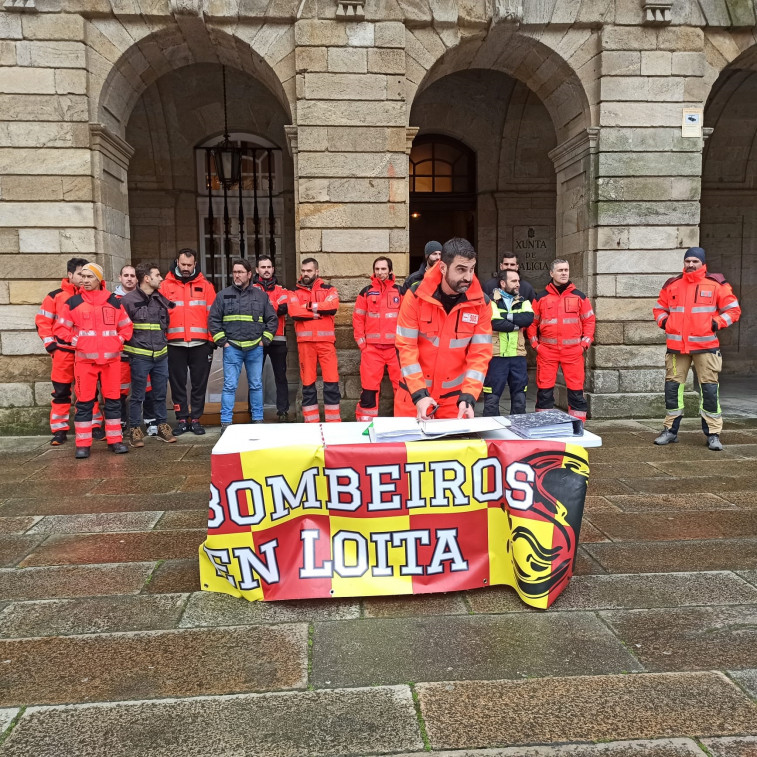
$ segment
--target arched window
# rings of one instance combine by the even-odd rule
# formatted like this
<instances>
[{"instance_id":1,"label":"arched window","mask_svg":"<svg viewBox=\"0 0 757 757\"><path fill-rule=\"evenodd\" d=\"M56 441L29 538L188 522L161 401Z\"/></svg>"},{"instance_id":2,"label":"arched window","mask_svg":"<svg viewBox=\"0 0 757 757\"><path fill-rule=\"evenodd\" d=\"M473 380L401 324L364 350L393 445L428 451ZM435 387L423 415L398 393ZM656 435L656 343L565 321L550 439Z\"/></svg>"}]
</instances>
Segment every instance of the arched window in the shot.
<instances>
[{"instance_id":1,"label":"arched window","mask_svg":"<svg viewBox=\"0 0 757 757\"><path fill-rule=\"evenodd\" d=\"M227 192L226 198L229 220L229 243L227 252L223 188L217 177L214 163L208 149L215 146L221 139L215 136L196 148L197 200L201 262L203 271L219 290L229 283L228 260L241 255L254 261L257 255L270 255L277 266L281 263L282 246L281 239L284 210L282 172L282 154L280 148L264 138L244 133L232 133L229 138L233 145L242 149L241 174L241 187L237 185Z\"/></svg>"},{"instance_id":2,"label":"arched window","mask_svg":"<svg viewBox=\"0 0 757 757\"><path fill-rule=\"evenodd\" d=\"M475 192L475 154L463 144L453 139L439 135L423 135L415 139L412 147L409 163L410 193L440 193L467 194Z\"/></svg>"}]
</instances>

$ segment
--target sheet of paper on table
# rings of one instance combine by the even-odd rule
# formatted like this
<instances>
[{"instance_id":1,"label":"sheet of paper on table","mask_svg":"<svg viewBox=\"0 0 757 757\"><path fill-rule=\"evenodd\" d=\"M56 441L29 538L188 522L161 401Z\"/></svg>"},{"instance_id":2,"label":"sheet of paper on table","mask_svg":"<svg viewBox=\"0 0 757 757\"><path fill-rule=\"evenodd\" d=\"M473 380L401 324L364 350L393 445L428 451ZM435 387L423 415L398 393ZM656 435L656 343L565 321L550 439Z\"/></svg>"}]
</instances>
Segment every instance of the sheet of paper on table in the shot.
<instances>
[{"instance_id":1,"label":"sheet of paper on table","mask_svg":"<svg viewBox=\"0 0 757 757\"><path fill-rule=\"evenodd\" d=\"M510 422L502 416L494 417L481 417L469 419L433 419L426 421L420 421L415 418L376 417L369 428L370 439L374 442L427 440L449 436L472 434L501 430L509 426Z\"/></svg>"}]
</instances>

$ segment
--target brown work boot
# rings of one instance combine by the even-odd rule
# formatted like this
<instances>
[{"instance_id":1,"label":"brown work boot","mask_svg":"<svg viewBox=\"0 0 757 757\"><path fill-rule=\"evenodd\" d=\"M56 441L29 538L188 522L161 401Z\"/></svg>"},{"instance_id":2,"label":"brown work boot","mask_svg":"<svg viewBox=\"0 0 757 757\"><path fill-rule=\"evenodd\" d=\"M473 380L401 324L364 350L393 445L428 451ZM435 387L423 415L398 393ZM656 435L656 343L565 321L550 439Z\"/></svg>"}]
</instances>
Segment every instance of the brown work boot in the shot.
<instances>
[{"instance_id":1,"label":"brown work boot","mask_svg":"<svg viewBox=\"0 0 757 757\"><path fill-rule=\"evenodd\" d=\"M176 438L173 434L172 430L168 423L162 423L158 425L158 430L157 437L163 441L169 443L176 442Z\"/></svg>"},{"instance_id":2,"label":"brown work boot","mask_svg":"<svg viewBox=\"0 0 757 757\"><path fill-rule=\"evenodd\" d=\"M144 440L145 434L142 428L138 426L139 427L132 427L130 431L129 442L131 446L137 448L144 447Z\"/></svg>"}]
</instances>

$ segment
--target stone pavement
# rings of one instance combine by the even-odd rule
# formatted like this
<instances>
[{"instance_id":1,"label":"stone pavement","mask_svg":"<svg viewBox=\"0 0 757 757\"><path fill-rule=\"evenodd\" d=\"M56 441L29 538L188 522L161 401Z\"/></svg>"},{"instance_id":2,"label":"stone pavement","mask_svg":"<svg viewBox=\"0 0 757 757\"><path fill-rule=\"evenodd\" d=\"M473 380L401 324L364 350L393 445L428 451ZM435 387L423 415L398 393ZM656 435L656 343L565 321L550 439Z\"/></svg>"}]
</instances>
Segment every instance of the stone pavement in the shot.
<instances>
[{"instance_id":1,"label":"stone pavement","mask_svg":"<svg viewBox=\"0 0 757 757\"><path fill-rule=\"evenodd\" d=\"M576 577L550 612L531 611L507 588L405 598L269 603L253 603L198 591L197 548L204 537L211 447L218 432L168 445L149 438L145 448L117 458L98 445L89 461L74 462L72 445L52 450L43 437L0 440L0 734L2 757L136 757L421 754L527 756L757 757L757 421L740 418L727 424L724 453L709 453L693 418L685 420L680 444L658 449L651 444L660 422L589 423L603 437L604 447L590 452L591 474Z\"/></svg>"}]
</instances>

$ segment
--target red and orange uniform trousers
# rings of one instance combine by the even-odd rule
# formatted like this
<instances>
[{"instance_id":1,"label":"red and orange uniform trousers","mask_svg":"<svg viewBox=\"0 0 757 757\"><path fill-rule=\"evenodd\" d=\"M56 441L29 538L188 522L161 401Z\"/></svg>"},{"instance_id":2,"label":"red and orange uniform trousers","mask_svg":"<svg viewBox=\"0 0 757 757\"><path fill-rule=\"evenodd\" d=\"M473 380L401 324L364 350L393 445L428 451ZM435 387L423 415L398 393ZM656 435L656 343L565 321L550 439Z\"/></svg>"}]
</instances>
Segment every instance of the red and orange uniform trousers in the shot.
<instances>
[{"instance_id":1,"label":"red and orange uniform trousers","mask_svg":"<svg viewBox=\"0 0 757 757\"><path fill-rule=\"evenodd\" d=\"M320 362L323 383L324 417L325 422L340 422L340 399L338 365L334 342L298 341L298 347L302 388L302 409L304 422L320 422L316 385L317 373L317 366Z\"/></svg>"},{"instance_id":2,"label":"red and orange uniform trousers","mask_svg":"<svg viewBox=\"0 0 757 757\"><path fill-rule=\"evenodd\" d=\"M75 419L76 447L91 447L92 443L93 409L99 380L104 402L106 443L111 444L122 442L120 398L121 362L119 358L101 364L84 359L77 359L74 366L74 374L77 399Z\"/></svg>"},{"instance_id":3,"label":"red and orange uniform trousers","mask_svg":"<svg viewBox=\"0 0 757 757\"><path fill-rule=\"evenodd\" d=\"M72 385L75 379L75 358L73 352L59 348L52 353L51 381L53 386L50 419L50 428L52 433L70 430L69 420L72 397ZM94 400L92 412L92 425L98 426L102 425L103 419L98 403ZM77 389L77 398L80 396Z\"/></svg>"},{"instance_id":4,"label":"red and orange uniform trousers","mask_svg":"<svg viewBox=\"0 0 757 757\"><path fill-rule=\"evenodd\" d=\"M356 417L358 421L369 421L378 416L378 395L385 368L386 368L396 398L400 376L400 369L395 346L391 345L367 344L361 353L360 372L361 385L362 389L360 400L356 408Z\"/></svg>"}]
</instances>

